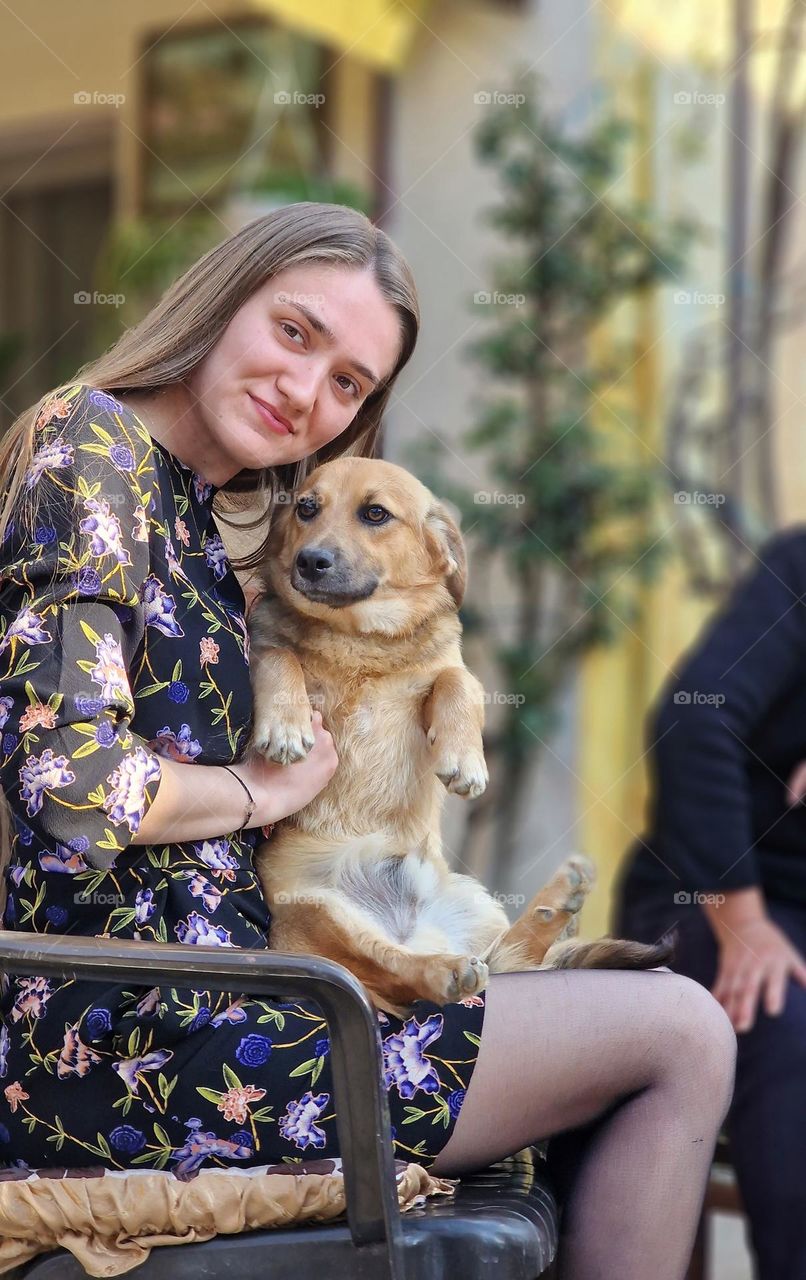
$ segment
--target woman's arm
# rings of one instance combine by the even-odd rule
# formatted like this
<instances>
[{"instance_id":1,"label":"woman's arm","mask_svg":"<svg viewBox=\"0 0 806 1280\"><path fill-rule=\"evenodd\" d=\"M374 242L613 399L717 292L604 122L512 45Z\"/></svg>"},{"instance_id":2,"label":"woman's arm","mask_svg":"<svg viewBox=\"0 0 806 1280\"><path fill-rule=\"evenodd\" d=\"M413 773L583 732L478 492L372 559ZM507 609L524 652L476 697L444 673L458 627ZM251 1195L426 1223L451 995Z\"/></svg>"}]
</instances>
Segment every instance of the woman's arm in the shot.
<instances>
[{"instance_id":1,"label":"woman's arm","mask_svg":"<svg viewBox=\"0 0 806 1280\"><path fill-rule=\"evenodd\" d=\"M180 763L161 757L162 780L156 796L131 839L130 844L158 844L219 837L241 829L246 806L246 797L242 787L223 767ZM228 767L245 781L256 804L248 828L271 824L299 810L323 788L336 770L337 757L331 736L322 724L321 712L313 711L314 746L305 759L290 765L277 765L257 756Z\"/></svg>"}]
</instances>

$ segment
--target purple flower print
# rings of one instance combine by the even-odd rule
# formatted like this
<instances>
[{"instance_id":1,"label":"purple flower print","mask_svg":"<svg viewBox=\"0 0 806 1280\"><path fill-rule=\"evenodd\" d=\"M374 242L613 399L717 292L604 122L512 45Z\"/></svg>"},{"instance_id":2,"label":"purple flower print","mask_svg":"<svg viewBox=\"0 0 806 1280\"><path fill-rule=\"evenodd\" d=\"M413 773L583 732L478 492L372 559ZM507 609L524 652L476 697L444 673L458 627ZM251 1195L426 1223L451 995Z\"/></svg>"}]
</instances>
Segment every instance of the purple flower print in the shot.
<instances>
[{"instance_id":1,"label":"purple flower print","mask_svg":"<svg viewBox=\"0 0 806 1280\"><path fill-rule=\"evenodd\" d=\"M192 763L202 750L201 743L192 736L192 731L188 723L183 723L177 734L168 724L160 729L155 738L151 740L149 744L156 753L181 763Z\"/></svg>"},{"instance_id":2,"label":"purple flower print","mask_svg":"<svg viewBox=\"0 0 806 1280\"><path fill-rule=\"evenodd\" d=\"M192 896L201 898L204 909L213 914L219 905L222 897L221 891L199 872L187 871L183 874L189 879L188 890Z\"/></svg>"},{"instance_id":3,"label":"purple flower print","mask_svg":"<svg viewBox=\"0 0 806 1280\"><path fill-rule=\"evenodd\" d=\"M134 457L131 450L127 445L120 443L111 445L109 454L110 460L118 470L130 472L134 469L135 463Z\"/></svg>"},{"instance_id":4,"label":"purple flower print","mask_svg":"<svg viewBox=\"0 0 806 1280\"><path fill-rule=\"evenodd\" d=\"M88 870L88 866L80 852L61 844L57 844L55 851L42 851L37 854L40 868L46 871L74 875Z\"/></svg>"},{"instance_id":5,"label":"purple flower print","mask_svg":"<svg viewBox=\"0 0 806 1280\"><path fill-rule=\"evenodd\" d=\"M192 479L196 497L201 504L205 504L210 496L213 494L213 485L196 473L194 473Z\"/></svg>"},{"instance_id":6,"label":"purple flower print","mask_svg":"<svg viewBox=\"0 0 806 1280\"><path fill-rule=\"evenodd\" d=\"M135 921L138 927L147 923L154 911L156 906L153 890L149 889L139 889L135 899Z\"/></svg>"},{"instance_id":7,"label":"purple flower print","mask_svg":"<svg viewBox=\"0 0 806 1280\"><path fill-rule=\"evenodd\" d=\"M111 1030L112 1024L110 1010L103 1007L95 1007L88 1012L86 1019L86 1030L91 1040L101 1039L107 1032Z\"/></svg>"},{"instance_id":8,"label":"purple flower print","mask_svg":"<svg viewBox=\"0 0 806 1280\"><path fill-rule=\"evenodd\" d=\"M218 838L194 844L194 852L200 861L209 867L215 877L225 880L234 881L236 877L235 872L239 864L236 858L228 852L230 843L224 838Z\"/></svg>"},{"instance_id":9,"label":"purple flower print","mask_svg":"<svg viewBox=\"0 0 806 1280\"><path fill-rule=\"evenodd\" d=\"M145 581L142 591L146 625L152 626L169 637L182 637L185 633L175 617L176 602L172 596L165 592L158 578L150 573Z\"/></svg>"},{"instance_id":10,"label":"purple flower print","mask_svg":"<svg viewBox=\"0 0 806 1280\"><path fill-rule=\"evenodd\" d=\"M66 909L60 906L54 905L46 908L45 913L46 919L57 929L62 927L68 921L68 913Z\"/></svg>"},{"instance_id":11,"label":"purple flower print","mask_svg":"<svg viewBox=\"0 0 806 1280\"><path fill-rule=\"evenodd\" d=\"M4 651L15 637L23 640L28 647L44 643L51 643L52 638L44 628L42 621L42 615L35 613L31 608L24 608L16 617L0 640L0 654Z\"/></svg>"},{"instance_id":12,"label":"purple flower print","mask_svg":"<svg viewBox=\"0 0 806 1280\"><path fill-rule=\"evenodd\" d=\"M114 555L119 565L128 566L132 564L127 548L121 544L122 531L118 517L112 513L108 502L104 500L88 499L83 500L84 508L92 513L79 523L79 531L90 534L90 550L94 557Z\"/></svg>"},{"instance_id":13,"label":"purple flower print","mask_svg":"<svg viewBox=\"0 0 806 1280\"><path fill-rule=\"evenodd\" d=\"M115 1070L127 1086L131 1093L139 1096L138 1090L140 1081L139 1077L142 1072L149 1071L158 1071L174 1056L172 1051L162 1049L147 1053L141 1057L136 1057L128 1059L120 1059L112 1063L113 1070Z\"/></svg>"},{"instance_id":14,"label":"purple flower print","mask_svg":"<svg viewBox=\"0 0 806 1280\"><path fill-rule=\"evenodd\" d=\"M35 531L34 538L34 542L38 545L49 545L56 540L57 536L56 530L51 526L38 526Z\"/></svg>"},{"instance_id":15,"label":"purple flower print","mask_svg":"<svg viewBox=\"0 0 806 1280\"><path fill-rule=\"evenodd\" d=\"M39 758L31 754L19 771L20 787L20 799L26 802L28 816L33 816L41 811L43 793L47 790L65 787L75 782L75 774L69 769L67 757L63 756L54 757L52 749L48 747Z\"/></svg>"},{"instance_id":16,"label":"purple flower print","mask_svg":"<svg viewBox=\"0 0 806 1280\"><path fill-rule=\"evenodd\" d=\"M93 389L88 392L88 398L92 404L101 409L113 413L122 413L122 407L119 401L109 394L97 389Z\"/></svg>"},{"instance_id":17,"label":"purple flower print","mask_svg":"<svg viewBox=\"0 0 806 1280\"><path fill-rule=\"evenodd\" d=\"M25 475L25 488L29 491L33 488L45 471L53 470L73 465L74 459L73 445L65 443L64 438L60 437L58 439L42 446L34 455Z\"/></svg>"},{"instance_id":18,"label":"purple flower print","mask_svg":"<svg viewBox=\"0 0 806 1280\"><path fill-rule=\"evenodd\" d=\"M167 690L168 696L171 700L177 703L185 703L188 699L190 690L184 682L176 680L171 682Z\"/></svg>"},{"instance_id":19,"label":"purple flower print","mask_svg":"<svg viewBox=\"0 0 806 1280\"><path fill-rule=\"evenodd\" d=\"M96 666L90 671L91 680L101 686L102 696L108 703L120 698L127 707L134 708L131 690L124 664L120 643L109 633L105 633L103 638L95 643Z\"/></svg>"},{"instance_id":20,"label":"purple flower print","mask_svg":"<svg viewBox=\"0 0 806 1280\"><path fill-rule=\"evenodd\" d=\"M447 1102L450 1115L453 1119L457 1118L461 1109L465 1096L466 1091L460 1088L453 1091L448 1095Z\"/></svg>"},{"instance_id":21,"label":"purple flower print","mask_svg":"<svg viewBox=\"0 0 806 1280\"><path fill-rule=\"evenodd\" d=\"M8 1067L8 1055L10 1044L10 1035L5 1024L0 1023L0 1078L6 1077Z\"/></svg>"},{"instance_id":22,"label":"purple flower print","mask_svg":"<svg viewBox=\"0 0 806 1280\"><path fill-rule=\"evenodd\" d=\"M271 1054L272 1042L270 1038L258 1033L251 1033L241 1039L235 1054L236 1058L241 1065L254 1068L265 1064Z\"/></svg>"},{"instance_id":23,"label":"purple flower print","mask_svg":"<svg viewBox=\"0 0 806 1280\"><path fill-rule=\"evenodd\" d=\"M247 1146L230 1139L217 1138L212 1131L204 1132L198 1127L188 1135L184 1145L173 1152L172 1158L179 1162L173 1171L178 1174L190 1172L196 1169L205 1162L206 1157L211 1156L242 1160L250 1158L252 1152L251 1145Z\"/></svg>"},{"instance_id":24,"label":"purple flower print","mask_svg":"<svg viewBox=\"0 0 806 1280\"><path fill-rule=\"evenodd\" d=\"M145 1135L138 1129L126 1124L118 1126L109 1133L109 1144L116 1149L129 1155L139 1153L146 1145Z\"/></svg>"},{"instance_id":25,"label":"purple flower print","mask_svg":"<svg viewBox=\"0 0 806 1280\"><path fill-rule=\"evenodd\" d=\"M84 567L72 576L75 589L80 595L89 596L95 596L100 592L102 581L101 577L97 570L91 567Z\"/></svg>"},{"instance_id":26,"label":"purple flower print","mask_svg":"<svg viewBox=\"0 0 806 1280\"><path fill-rule=\"evenodd\" d=\"M278 1121L282 1136L295 1143L298 1148L304 1149L310 1146L320 1148L325 1145L326 1137L324 1131L314 1123L320 1116L329 1101L330 1096L327 1092L314 1095L309 1090L298 1100L293 1100L288 1104L286 1114Z\"/></svg>"},{"instance_id":27,"label":"purple flower print","mask_svg":"<svg viewBox=\"0 0 806 1280\"><path fill-rule=\"evenodd\" d=\"M8 696L0 697L0 729L3 729L7 723L10 710L14 703L14 699Z\"/></svg>"},{"instance_id":28,"label":"purple flower print","mask_svg":"<svg viewBox=\"0 0 806 1280\"><path fill-rule=\"evenodd\" d=\"M422 1050L441 1035L444 1023L443 1014L430 1015L421 1025L414 1016L405 1022L401 1031L387 1037L383 1042L385 1068L385 1083L388 1090L396 1084L400 1098L409 1100L418 1089L428 1093L438 1092L440 1084L436 1071Z\"/></svg>"},{"instance_id":29,"label":"purple flower print","mask_svg":"<svg viewBox=\"0 0 806 1280\"><path fill-rule=\"evenodd\" d=\"M206 918L193 911L189 913L187 921L179 921L174 927L174 931L181 943L229 947L233 946L230 932L221 926L213 926Z\"/></svg>"},{"instance_id":30,"label":"purple flower print","mask_svg":"<svg viewBox=\"0 0 806 1280\"><path fill-rule=\"evenodd\" d=\"M205 557L209 566L213 569L214 575L217 581L221 580L226 574L229 568L229 561L220 535L216 534L205 539L204 546Z\"/></svg>"},{"instance_id":31,"label":"purple flower print","mask_svg":"<svg viewBox=\"0 0 806 1280\"><path fill-rule=\"evenodd\" d=\"M145 788L148 782L162 774L158 759L139 745L134 754L125 756L118 767L106 779L112 790L103 802L103 807L112 822L116 825L126 822L132 834L138 831L145 807Z\"/></svg>"}]
</instances>

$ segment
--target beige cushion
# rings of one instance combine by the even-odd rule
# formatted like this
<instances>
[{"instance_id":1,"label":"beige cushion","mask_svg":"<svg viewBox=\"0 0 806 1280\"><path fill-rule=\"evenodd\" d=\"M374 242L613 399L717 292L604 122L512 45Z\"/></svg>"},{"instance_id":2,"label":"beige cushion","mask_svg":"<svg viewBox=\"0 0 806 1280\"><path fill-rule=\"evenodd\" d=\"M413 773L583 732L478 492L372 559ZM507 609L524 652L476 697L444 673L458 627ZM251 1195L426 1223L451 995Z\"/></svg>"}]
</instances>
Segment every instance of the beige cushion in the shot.
<instances>
[{"instance_id":1,"label":"beige cushion","mask_svg":"<svg viewBox=\"0 0 806 1280\"><path fill-rule=\"evenodd\" d=\"M208 1240L219 1233L230 1234L261 1228L334 1220L345 1212L344 1183L339 1159L238 1169L202 1169L180 1176L169 1171L86 1169L0 1169L0 1275L37 1255L60 1247L71 1251L91 1277L118 1276L139 1266L154 1247ZM453 1195L456 1181L432 1177L421 1165L395 1162L399 1206L404 1212L433 1195Z\"/></svg>"}]
</instances>

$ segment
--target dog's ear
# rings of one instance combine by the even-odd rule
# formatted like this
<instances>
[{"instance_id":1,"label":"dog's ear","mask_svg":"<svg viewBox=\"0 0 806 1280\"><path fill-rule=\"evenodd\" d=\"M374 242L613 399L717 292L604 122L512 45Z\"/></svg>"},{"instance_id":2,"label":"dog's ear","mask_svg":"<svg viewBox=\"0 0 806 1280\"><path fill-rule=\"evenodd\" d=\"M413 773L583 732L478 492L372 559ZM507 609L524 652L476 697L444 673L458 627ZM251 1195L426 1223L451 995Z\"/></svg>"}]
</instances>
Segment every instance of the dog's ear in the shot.
<instances>
[{"instance_id":1,"label":"dog's ear","mask_svg":"<svg viewBox=\"0 0 806 1280\"><path fill-rule=\"evenodd\" d=\"M441 561L447 587L458 608L462 604L467 584L467 560L464 542L459 526L459 515L444 502L433 500L426 514L426 526L432 536L437 556Z\"/></svg>"}]
</instances>

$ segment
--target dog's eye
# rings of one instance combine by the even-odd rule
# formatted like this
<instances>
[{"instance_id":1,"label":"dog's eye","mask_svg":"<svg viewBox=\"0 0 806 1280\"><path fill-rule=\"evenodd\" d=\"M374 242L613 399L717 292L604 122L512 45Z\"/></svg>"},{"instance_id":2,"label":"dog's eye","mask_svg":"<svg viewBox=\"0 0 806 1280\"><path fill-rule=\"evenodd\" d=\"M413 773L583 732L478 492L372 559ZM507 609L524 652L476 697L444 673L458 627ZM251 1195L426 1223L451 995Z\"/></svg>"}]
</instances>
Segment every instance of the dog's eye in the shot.
<instances>
[{"instance_id":1,"label":"dog's eye","mask_svg":"<svg viewBox=\"0 0 806 1280\"><path fill-rule=\"evenodd\" d=\"M296 507L296 514L302 520L310 520L317 514L318 506L314 498L308 497L299 500Z\"/></svg>"},{"instance_id":2,"label":"dog's eye","mask_svg":"<svg viewBox=\"0 0 806 1280\"><path fill-rule=\"evenodd\" d=\"M374 504L363 509L361 514L362 518L373 524L380 524L384 523L391 518L391 513L380 505Z\"/></svg>"}]
</instances>

